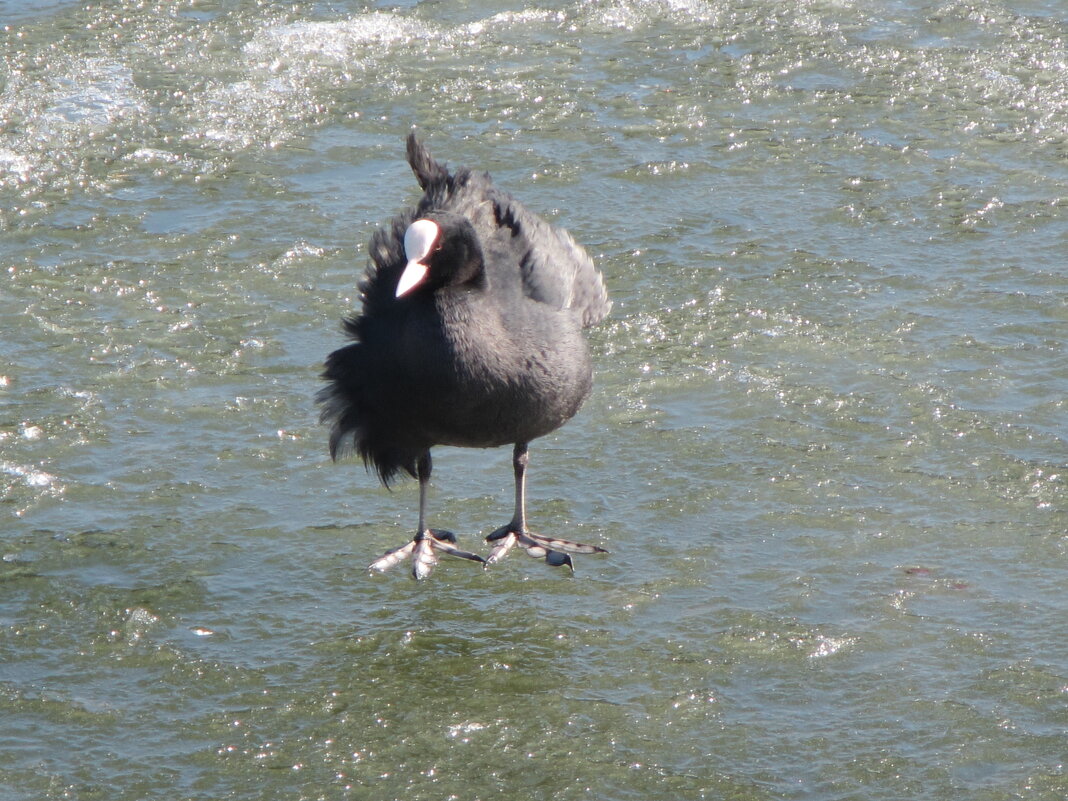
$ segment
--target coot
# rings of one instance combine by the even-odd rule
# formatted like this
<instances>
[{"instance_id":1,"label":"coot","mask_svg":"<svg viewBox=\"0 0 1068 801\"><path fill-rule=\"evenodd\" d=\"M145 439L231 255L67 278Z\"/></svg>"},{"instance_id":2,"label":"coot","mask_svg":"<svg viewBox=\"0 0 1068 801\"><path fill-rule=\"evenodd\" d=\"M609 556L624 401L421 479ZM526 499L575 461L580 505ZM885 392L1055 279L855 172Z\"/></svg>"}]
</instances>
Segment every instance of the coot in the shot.
<instances>
[{"instance_id":1,"label":"coot","mask_svg":"<svg viewBox=\"0 0 1068 801\"><path fill-rule=\"evenodd\" d=\"M387 487L402 470L419 480L419 520L414 540L374 561L369 568L384 571L413 555L412 575L422 579L432 571L440 552L487 564L499 561L515 544L552 564L573 567L569 553L604 552L599 547L538 535L526 527L524 490L529 441L554 431L575 414L591 390L592 369L582 329L601 320L611 308L603 281L589 257L567 232L543 221L493 184L489 175L461 167L452 172L436 161L413 133L407 138L407 160L425 194L416 207L405 210L371 237L370 262L360 286L363 310L343 322L352 343L328 355L323 376L328 383L319 393L323 422L331 424L330 452L334 460L353 448ZM496 543L488 558L457 549L453 534L426 526L427 487L431 476L431 447L438 445L486 448L513 444L515 504L513 519L486 538Z\"/></svg>"}]
</instances>

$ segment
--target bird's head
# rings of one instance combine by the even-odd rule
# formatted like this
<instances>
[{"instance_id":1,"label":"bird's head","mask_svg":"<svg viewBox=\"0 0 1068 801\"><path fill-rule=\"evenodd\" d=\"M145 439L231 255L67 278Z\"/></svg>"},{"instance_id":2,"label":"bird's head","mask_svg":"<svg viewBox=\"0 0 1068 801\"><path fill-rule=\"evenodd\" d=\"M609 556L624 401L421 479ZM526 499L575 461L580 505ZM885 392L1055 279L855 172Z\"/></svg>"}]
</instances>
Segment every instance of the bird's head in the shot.
<instances>
[{"instance_id":1,"label":"bird's head","mask_svg":"<svg viewBox=\"0 0 1068 801\"><path fill-rule=\"evenodd\" d=\"M404 249L407 262L396 287L396 297L404 297L422 286L431 291L447 286L471 283L482 278L484 274L483 255L476 232L471 222L462 216L446 213L433 213L412 221L404 235Z\"/></svg>"}]
</instances>

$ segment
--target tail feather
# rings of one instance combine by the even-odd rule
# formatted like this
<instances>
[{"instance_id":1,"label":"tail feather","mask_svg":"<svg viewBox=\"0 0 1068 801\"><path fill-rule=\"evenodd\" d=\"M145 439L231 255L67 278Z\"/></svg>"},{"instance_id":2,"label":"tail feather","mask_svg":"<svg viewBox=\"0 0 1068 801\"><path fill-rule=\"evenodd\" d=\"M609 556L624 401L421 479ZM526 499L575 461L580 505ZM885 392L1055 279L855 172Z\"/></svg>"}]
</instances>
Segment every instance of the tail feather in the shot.
<instances>
[{"instance_id":1,"label":"tail feather","mask_svg":"<svg viewBox=\"0 0 1068 801\"><path fill-rule=\"evenodd\" d=\"M340 348L328 356L322 377L327 383L317 394L316 399L321 408L320 423L330 425L329 450L332 459L336 460L354 453L363 460L365 467L374 471L385 486L389 488L401 471L416 477L416 460L427 449L380 434L380 430L391 431L395 429L393 422L373 393L369 393L365 378L369 369L359 342Z\"/></svg>"},{"instance_id":2,"label":"tail feather","mask_svg":"<svg viewBox=\"0 0 1068 801\"><path fill-rule=\"evenodd\" d=\"M426 190L429 186L447 181L449 174L445 166L434 159L425 146L418 138L413 131L407 138L407 160L421 188Z\"/></svg>"}]
</instances>

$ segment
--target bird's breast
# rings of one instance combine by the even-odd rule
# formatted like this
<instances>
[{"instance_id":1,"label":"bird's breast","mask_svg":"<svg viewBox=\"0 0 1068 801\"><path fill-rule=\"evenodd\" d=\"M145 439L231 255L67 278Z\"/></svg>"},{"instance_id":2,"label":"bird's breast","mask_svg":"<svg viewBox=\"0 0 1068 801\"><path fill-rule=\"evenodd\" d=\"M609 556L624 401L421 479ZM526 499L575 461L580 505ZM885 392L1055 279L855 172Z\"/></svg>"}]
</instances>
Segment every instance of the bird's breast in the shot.
<instances>
[{"instance_id":1,"label":"bird's breast","mask_svg":"<svg viewBox=\"0 0 1068 801\"><path fill-rule=\"evenodd\" d=\"M575 414L589 392L593 378L586 346L577 324L563 311L538 320L517 313L511 316L486 313L453 314L441 327L442 350L433 371L440 377L427 387L438 394L433 404L434 437L443 444L489 447L534 439L553 431ZM442 381L440 370L447 375Z\"/></svg>"}]
</instances>

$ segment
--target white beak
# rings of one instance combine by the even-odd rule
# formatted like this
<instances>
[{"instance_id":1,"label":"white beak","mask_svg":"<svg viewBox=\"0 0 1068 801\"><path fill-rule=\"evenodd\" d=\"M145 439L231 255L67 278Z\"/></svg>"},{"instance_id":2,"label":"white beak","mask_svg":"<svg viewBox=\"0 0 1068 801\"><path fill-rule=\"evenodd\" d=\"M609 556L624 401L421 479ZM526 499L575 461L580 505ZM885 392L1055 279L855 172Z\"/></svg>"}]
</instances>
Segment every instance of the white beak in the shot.
<instances>
[{"instance_id":1,"label":"white beak","mask_svg":"<svg viewBox=\"0 0 1068 801\"><path fill-rule=\"evenodd\" d=\"M404 237L404 249L408 262L396 288L396 297L401 297L425 280L429 267L422 261L427 259L441 234L441 230L438 224L429 219L420 219L413 222L406 231Z\"/></svg>"},{"instance_id":2,"label":"white beak","mask_svg":"<svg viewBox=\"0 0 1068 801\"><path fill-rule=\"evenodd\" d=\"M409 261L406 266L397 285L395 296L399 298L410 291L422 282L426 277L428 270L428 266L416 261Z\"/></svg>"}]
</instances>

